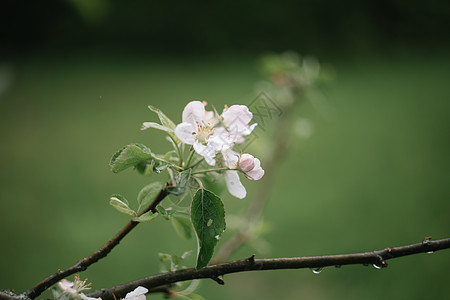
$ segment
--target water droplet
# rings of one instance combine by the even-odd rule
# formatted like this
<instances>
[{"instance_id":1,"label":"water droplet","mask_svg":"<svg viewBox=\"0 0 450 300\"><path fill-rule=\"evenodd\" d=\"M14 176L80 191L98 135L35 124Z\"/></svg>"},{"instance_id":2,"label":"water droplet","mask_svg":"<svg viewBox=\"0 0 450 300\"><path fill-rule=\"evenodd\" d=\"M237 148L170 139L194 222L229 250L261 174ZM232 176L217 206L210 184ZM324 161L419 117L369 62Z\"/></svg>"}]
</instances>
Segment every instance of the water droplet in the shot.
<instances>
[{"instance_id":1,"label":"water droplet","mask_svg":"<svg viewBox=\"0 0 450 300\"><path fill-rule=\"evenodd\" d=\"M381 269L383 267L376 264L372 264L373 267L377 269Z\"/></svg>"},{"instance_id":2,"label":"water droplet","mask_svg":"<svg viewBox=\"0 0 450 300\"><path fill-rule=\"evenodd\" d=\"M315 274L320 274L324 268L322 267L318 267L320 268L311 268L311 271Z\"/></svg>"},{"instance_id":3,"label":"water droplet","mask_svg":"<svg viewBox=\"0 0 450 300\"><path fill-rule=\"evenodd\" d=\"M433 254L435 252L433 251L429 251L425 253L429 254Z\"/></svg>"},{"instance_id":4,"label":"water droplet","mask_svg":"<svg viewBox=\"0 0 450 300\"><path fill-rule=\"evenodd\" d=\"M217 235L215 236L216 240L219 240L219 235Z\"/></svg>"}]
</instances>

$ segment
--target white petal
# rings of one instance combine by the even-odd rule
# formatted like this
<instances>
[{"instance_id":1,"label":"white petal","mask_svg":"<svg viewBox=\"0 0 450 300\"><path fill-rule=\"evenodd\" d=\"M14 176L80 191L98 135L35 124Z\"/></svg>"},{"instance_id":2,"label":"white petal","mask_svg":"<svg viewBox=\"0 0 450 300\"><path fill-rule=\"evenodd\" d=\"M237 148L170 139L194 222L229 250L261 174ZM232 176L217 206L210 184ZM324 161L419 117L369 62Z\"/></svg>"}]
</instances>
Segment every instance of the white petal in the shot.
<instances>
[{"instance_id":1,"label":"white petal","mask_svg":"<svg viewBox=\"0 0 450 300\"><path fill-rule=\"evenodd\" d=\"M175 134L183 143L191 145L194 143L195 139L194 133L196 133L196 127L189 123L183 123L185 122L182 123L177 125L174 132Z\"/></svg>"},{"instance_id":2,"label":"white petal","mask_svg":"<svg viewBox=\"0 0 450 300\"><path fill-rule=\"evenodd\" d=\"M144 287L140 286L139 285L136 289L131 292L127 293L125 299L128 300L138 300L145 299L145 295L148 291L149 290Z\"/></svg>"},{"instance_id":3,"label":"white petal","mask_svg":"<svg viewBox=\"0 0 450 300\"><path fill-rule=\"evenodd\" d=\"M238 173L238 171L230 170L232 171L226 171L225 174L225 178L228 190L230 194L237 198L241 199L245 198L246 194L246 190L245 188L240 181Z\"/></svg>"},{"instance_id":4,"label":"white petal","mask_svg":"<svg viewBox=\"0 0 450 300\"><path fill-rule=\"evenodd\" d=\"M251 120L253 116L251 112L249 110L245 105L234 105L230 107L222 114L224 124L228 127L231 128L236 128L239 130L246 127Z\"/></svg>"},{"instance_id":5,"label":"white petal","mask_svg":"<svg viewBox=\"0 0 450 300\"><path fill-rule=\"evenodd\" d=\"M64 290L68 289L72 287L73 287L74 283L69 281L65 279L62 279L62 280L58 282L59 287Z\"/></svg>"},{"instance_id":6,"label":"white petal","mask_svg":"<svg viewBox=\"0 0 450 300\"><path fill-rule=\"evenodd\" d=\"M245 126L245 127L241 129L239 133L242 135L247 135L251 134L251 133L257 125L257 123L255 123L249 126Z\"/></svg>"},{"instance_id":7,"label":"white petal","mask_svg":"<svg viewBox=\"0 0 450 300\"><path fill-rule=\"evenodd\" d=\"M256 158L254 160L254 168L250 171L245 174L249 179L254 180L260 180L263 176L265 172L264 171L261 167L260 164L260 160Z\"/></svg>"},{"instance_id":8,"label":"white petal","mask_svg":"<svg viewBox=\"0 0 450 300\"><path fill-rule=\"evenodd\" d=\"M196 140L193 144L194 149L197 153L205 158L205 160L209 165L213 166L215 165L215 161L214 158L216 154L215 152L216 152L214 148L207 144L208 145L204 145L200 143L197 141Z\"/></svg>"},{"instance_id":9,"label":"white petal","mask_svg":"<svg viewBox=\"0 0 450 300\"><path fill-rule=\"evenodd\" d=\"M77 293L77 292L74 288L73 290L74 283L65 279L62 279L62 280L58 282L58 285L61 290L65 292L73 294Z\"/></svg>"},{"instance_id":10,"label":"white petal","mask_svg":"<svg viewBox=\"0 0 450 300\"><path fill-rule=\"evenodd\" d=\"M205 119L205 108L203 103L199 101L190 101L186 106L183 111L182 116L182 122L185 123L189 123L194 125L197 126L197 124L203 124L203 123Z\"/></svg>"},{"instance_id":11,"label":"white petal","mask_svg":"<svg viewBox=\"0 0 450 300\"><path fill-rule=\"evenodd\" d=\"M260 166L259 168L255 168L252 170L246 173L247 177L252 180L260 180L263 176L265 172L264 171Z\"/></svg>"},{"instance_id":12,"label":"white petal","mask_svg":"<svg viewBox=\"0 0 450 300\"><path fill-rule=\"evenodd\" d=\"M230 149L225 149L227 150L222 151L222 155L224 159L225 166L228 168L233 169L237 169L238 165L239 155L238 153Z\"/></svg>"},{"instance_id":13,"label":"white petal","mask_svg":"<svg viewBox=\"0 0 450 300\"><path fill-rule=\"evenodd\" d=\"M85 293L81 293L79 294L81 298L81 299L86 300L103 300L99 297L100 298L89 297L84 294Z\"/></svg>"},{"instance_id":14,"label":"white petal","mask_svg":"<svg viewBox=\"0 0 450 300\"><path fill-rule=\"evenodd\" d=\"M214 129L214 131L212 135L209 139L210 142L214 143L214 145L217 145L218 151L223 149L224 147L229 148L230 145L234 144L234 139L230 136L229 132L222 127L219 127Z\"/></svg>"}]
</instances>

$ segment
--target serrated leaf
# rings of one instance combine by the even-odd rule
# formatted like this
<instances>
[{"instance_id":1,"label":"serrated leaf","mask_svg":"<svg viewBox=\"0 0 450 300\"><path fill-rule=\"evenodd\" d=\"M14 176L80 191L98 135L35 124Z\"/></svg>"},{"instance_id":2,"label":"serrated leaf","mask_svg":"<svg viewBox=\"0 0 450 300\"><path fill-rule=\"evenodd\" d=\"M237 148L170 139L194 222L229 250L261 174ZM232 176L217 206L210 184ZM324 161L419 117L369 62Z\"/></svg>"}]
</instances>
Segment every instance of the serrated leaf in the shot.
<instances>
[{"instance_id":1,"label":"serrated leaf","mask_svg":"<svg viewBox=\"0 0 450 300\"><path fill-rule=\"evenodd\" d=\"M148 212L138 217L133 217L132 220L136 222L146 222L150 221L154 219L158 216L158 213L154 213L151 211Z\"/></svg>"},{"instance_id":2,"label":"serrated leaf","mask_svg":"<svg viewBox=\"0 0 450 300\"><path fill-rule=\"evenodd\" d=\"M168 187L168 191L172 194L176 195L180 195L184 193L187 185L189 181L191 174L191 169L190 169L180 172L174 173L175 180L174 184L176 185Z\"/></svg>"},{"instance_id":3,"label":"serrated leaf","mask_svg":"<svg viewBox=\"0 0 450 300\"><path fill-rule=\"evenodd\" d=\"M164 187L164 184L160 182L154 182L150 184L141 189L137 197L138 204L141 206L145 206L149 203L154 200Z\"/></svg>"},{"instance_id":4,"label":"serrated leaf","mask_svg":"<svg viewBox=\"0 0 450 300\"><path fill-rule=\"evenodd\" d=\"M112 158L110 164L111 169L115 174L130 167L135 166L148 160L154 157L149 148L144 145L140 144L131 144L133 145L128 145L124 147L115 153Z\"/></svg>"},{"instance_id":5,"label":"serrated leaf","mask_svg":"<svg viewBox=\"0 0 450 300\"><path fill-rule=\"evenodd\" d=\"M212 257L215 247L220 237L226 228L225 219L225 213L223 204L220 198L210 191L203 189L199 189L194 196L191 206L191 220L197 236L199 247L198 251L197 264L196 268L199 269L206 267ZM207 226L209 222L211 226Z\"/></svg>"},{"instance_id":6,"label":"serrated leaf","mask_svg":"<svg viewBox=\"0 0 450 300\"><path fill-rule=\"evenodd\" d=\"M110 197L110 205L120 212L123 213L130 215L134 215L135 213L135 211L130 208L127 200L122 196L118 194L115 194Z\"/></svg>"},{"instance_id":7,"label":"serrated leaf","mask_svg":"<svg viewBox=\"0 0 450 300\"><path fill-rule=\"evenodd\" d=\"M192 228L191 221L186 217L178 216L174 216L171 220L172 225L174 228L177 234L183 238L188 239L192 238Z\"/></svg>"}]
</instances>

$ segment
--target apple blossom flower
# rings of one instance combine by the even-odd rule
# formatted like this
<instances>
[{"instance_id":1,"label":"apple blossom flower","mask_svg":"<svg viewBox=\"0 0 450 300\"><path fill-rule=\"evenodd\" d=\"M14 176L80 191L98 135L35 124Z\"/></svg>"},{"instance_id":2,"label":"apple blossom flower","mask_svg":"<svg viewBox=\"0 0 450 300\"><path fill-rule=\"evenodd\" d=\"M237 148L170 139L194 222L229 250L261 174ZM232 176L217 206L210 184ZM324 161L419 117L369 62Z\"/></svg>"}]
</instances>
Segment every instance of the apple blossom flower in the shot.
<instances>
[{"instance_id":1,"label":"apple blossom flower","mask_svg":"<svg viewBox=\"0 0 450 300\"><path fill-rule=\"evenodd\" d=\"M77 294L79 292L72 287L74 287L74 283L65 279L62 279L62 280L58 282L58 287L65 293L73 294Z\"/></svg>"},{"instance_id":2,"label":"apple blossom flower","mask_svg":"<svg viewBox=\"0 0 450 300\"><path fill-rule=\"evenodd\" d=\"M83 280L80 280L80 278L78 274L74 276L74 282L69 281L65 279L62 279L62 280L58 282L58 287L65 293L73 294L77 294L82 291L91 289L90 286L92 284L86 284L87 279Z\"/></svg>"},{"instance_id":3,"label":"apple blossom flower","mask_svg":"<svg viewBox=\"0 0 450 300\"><path fill-rule=\"evenodd\" d=\"M241 199L245 198L246 194L246 190L240 181L238 171L239 169L244 175L244 176L251 180L258 180L262 178L264 174L264 171L260 165L260 160L247 153L243 154L240 154L230 149L222 152L224 160L225 166L231 170L225 171L225 180L230 194L236 197Z\"/></svg>"},{"instance_id":4,"label":"apple blossom flower","mask_svg":"<svg viewBox=\"0 0 450 300\"><path fill-rule=\"evenodd\" d=\"M220 127L215 130L215 135L216 139L220 139L223 143L221 143L225 146L221 148L226 149L231 149L234 144L242 144L245 140L244 136L249 135L257 125L257 123L250 125L249 124L252 118L253 118L253 114L249 110L247 106L243 105L234 105L230 107L226 107L220 117L223 127Z\"/></svg>"},{"instance_id":5,"label":"apple blossom flower","mask_svg":"<svg viewBox=\"0 0 450 300\"><path fill-rule=\"evenodd\" d=\"M234 144L244 142L244 136L249 135L253 130L257 124L248 125L253 116L247 107L243 105L235 105L225 108L221 116L217 117L213 112L209 112L205 110L205 103L198 101L191 101L185 107L182 114L182 123L178 124L175 130L175 135L184 143L192 146L197 153L205 158L205 162L214 167L216 152L232 148ZM220 123L223 125L216 128L213 127Z\"/></svg>"},{"instance_id":6,"label":"apple blossom flower","mask_svg":"<svg viewBox=\"0 0 450 300\"><path fill-rule=\"evenodd\" d=\"M123 299L128 300L145 300L146 298L145 294L148 292L148 289L144 287L140 286L139 285L136 289L131 292L127 293L125 298Z\"/></svg>"},{"instance_id":7,"label":"apple blossom flower","mask_svg":"<svg viewBox=\"0 0 450 300\"><path fill-rule=\"evenodd\" d=\"M83 300L101 300L101 298L95 298L86 296L84 293L79 293L84 290L89 290L91 284L86 284L87 279L83 280L80 280L79 274L75 275L74 282L69 281L65 279L62 279L62 280L58 282L58 288L62 291L61 295L68 294L72 296L70 297L76 299L80 298Z\"/></svg>"},{"instance_id":8,"label":"apple blossom flower","mask_svg":"<svg viewBox=\"0 0 450 300\"><path fill-rule=\"evenodd\" d=\"M185 107L182 114L182 123L178 124L175 130L175 134L184 144L192 145L195 151L200 155L204 157L206 162L210 165L215 165L215 159L216 151L220 149L220 144L218 144L211 138L213 134L213 128L214 124L211 120L211 113L207 114L203 103L199 101L191 101Z\"/></svg>"}]
</instances>

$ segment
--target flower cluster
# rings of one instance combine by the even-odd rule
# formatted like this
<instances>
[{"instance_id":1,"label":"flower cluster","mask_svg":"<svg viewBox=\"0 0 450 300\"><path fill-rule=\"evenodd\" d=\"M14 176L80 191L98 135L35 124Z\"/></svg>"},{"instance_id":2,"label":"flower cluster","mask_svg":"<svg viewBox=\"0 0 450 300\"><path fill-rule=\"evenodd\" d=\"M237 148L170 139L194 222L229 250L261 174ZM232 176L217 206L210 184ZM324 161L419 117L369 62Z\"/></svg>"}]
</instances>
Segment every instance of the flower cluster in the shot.
<instances>
[{"instance_id":1,"label":"flower cluster","mask_svg":"<svg viewBox=\"0 0 450 300\"><path fill-rule=\"evenodd\" d=\"M264 174L264 170L260 167L260 161L249 154L244 154L233 151L234 144L242 144L245 140L245 136L249 135L258 124L248 125L254 116L245 105L234 105L230 107L225 107L221 115L211 111L206 111L205 107L206 103L198 101L191 101L185 107L182 114L182 123L177 125L174 132L178 139L185 144L192 146L196 153L203 157L210 166L215 166L217 157L221 158L220 163L228 168L225 172L225 178L229 192L234 196L241 199L246 196L246 191L239 178L238 171L242 172L246 177L252 180L260 180Z\"/></svg>"}]
</instances>

